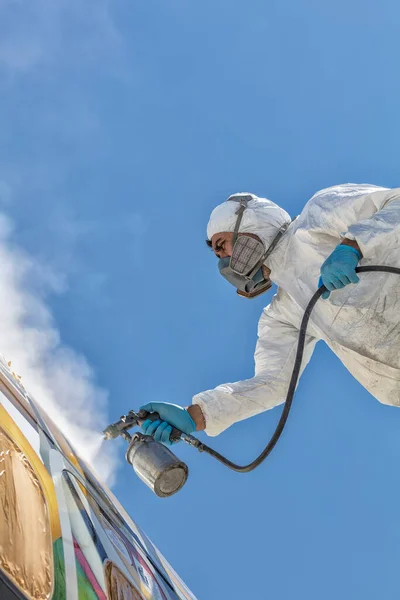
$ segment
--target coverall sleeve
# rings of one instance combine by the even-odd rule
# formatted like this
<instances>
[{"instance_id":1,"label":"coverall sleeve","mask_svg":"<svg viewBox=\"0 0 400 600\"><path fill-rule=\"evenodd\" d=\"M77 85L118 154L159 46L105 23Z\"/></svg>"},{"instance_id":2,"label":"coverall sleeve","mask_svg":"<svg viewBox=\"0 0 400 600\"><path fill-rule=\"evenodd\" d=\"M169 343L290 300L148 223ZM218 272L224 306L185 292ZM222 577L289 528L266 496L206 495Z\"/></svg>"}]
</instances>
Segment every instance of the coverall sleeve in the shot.
<instances>
[{"instance_id":1,"label":"coverall sleeve","mask_svg":"<svg viewBox=\"0 0 400 600\"><path fill-rule=\"evenodd\" d=\"M255 354L255 376L250 379L233 383L222 384L212 390L206 391L194 396L193 403L199 405L204 415L206 423L206 433L211 436L216 436L234 423L245 419L277 406L285 401L295 359L299 330L284 317L289 307L284 304L292 303L290 298L280 289L272 302L264 311L259 321L258 338ZM317 339L308 335L306 339L301 373L310 359Z\"/></svg>"},{"instance_id":2,"label":"coverall sleeve","mask_svg":"<svg viewBox=\"0 0 400 600\"><path fill-rule=\"evenodd\" d=\"M376 192L370 195L369 200L373 202L377 212L368 218L362 218L357 222L349 226L347 231L342 233L346 239L356 240L364 257L377 260L379 262L384 259L388 249L400 248L400 188L389 190Z\"/></svg>"}]
</instances>

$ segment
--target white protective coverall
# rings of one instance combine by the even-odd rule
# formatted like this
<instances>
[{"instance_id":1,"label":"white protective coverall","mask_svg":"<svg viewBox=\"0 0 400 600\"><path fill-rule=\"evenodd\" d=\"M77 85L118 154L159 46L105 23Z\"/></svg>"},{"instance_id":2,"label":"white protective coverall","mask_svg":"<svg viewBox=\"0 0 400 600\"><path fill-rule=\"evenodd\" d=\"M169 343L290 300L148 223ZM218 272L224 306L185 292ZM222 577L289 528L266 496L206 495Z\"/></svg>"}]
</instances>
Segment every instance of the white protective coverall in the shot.
<instances>
[{"instance_id":1,"label":"white protective coverall","mask_svg":"<svg viewBox=\"0 0 400 600\"><path fill-rule=\"evenodd\" d=\"M222 385L194 396L193 403L199 405L205 417L207 435L216 436L234 423L267 410L285 401L296 352L300 324L305 308L318 286L321 265L343 238L356 240L363 255L359 265L384 265L400 267L400 188L391 189L368 185L345 184L322 190L311 198L301 213L293 222L265 263L271 270L271 278L279 287L270 305L265 308L259 321L258 338L255 354L255 376L247 380ZM302 371L310 359L317 340L324 340L358 381L376 398L384 404L400 406L400 275L384 273L360 273L360 283L332 292L328 300L318 300L309 322L302 366Z\"/></svg>"}]
</instances>

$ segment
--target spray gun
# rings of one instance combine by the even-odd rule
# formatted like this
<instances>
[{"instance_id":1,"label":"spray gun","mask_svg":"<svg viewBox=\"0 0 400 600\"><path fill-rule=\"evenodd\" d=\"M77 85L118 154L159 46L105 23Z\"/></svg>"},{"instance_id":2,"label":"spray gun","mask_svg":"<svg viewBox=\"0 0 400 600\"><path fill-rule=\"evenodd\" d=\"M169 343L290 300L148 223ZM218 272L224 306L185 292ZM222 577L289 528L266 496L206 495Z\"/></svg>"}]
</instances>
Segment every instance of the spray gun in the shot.
<instances>
[{"instance_id":1,"label":"spray gun","mask_svg":"<svg viewBox=\"0 0 400 600\"><path fill-rule=\"evenodd\" d=\"M189 470L186 464L180 460L164 445L156 441L150 436L137 432L132 436L128 433L128 429L139 426L146 420L156 421L160 419L158 413L151 413L141 410L137 413L132 410L127 415L120 416L120 420L108 426L104 431L104 439L108 440L120 437L129 443L126 455L126 460L134 469L137 475L160 497L167 497L179 491L186 482ZM203 445L199 440L190 435L173 428L169 440L176 442L181 440L201 450Z\"/></svg>"},{"instance_id":2,"label":"spray gun","mask_svg":"<svg viewBox=\"0 0 400 600\"><path fill-rule=\"evenodd\" d=\"M158 413L149 413L142 410L137 413L131 411L126 415L122 416L119 421L108 426L104 431L104 438L108 440L122 436L129 444L126 454L126 459L133 467L137 475L160 497L168 497L180 490L186 482L189 473L187 465L180 460L164 445L154 440L152 436L144 435L138 432L131 436L127 430L135 426L140 426L145 419L160 420ZM229 468L238 472L248 472L259 466L271 452L281 435L289 415L301 367L308 323L313 309L319 298L327 290L323 284L312 297L305 310L300 327L296 356L285 403L277 426L268 444L257 458L252 462L243 466L237 465L193 436L173 428L170 437L171 441L183 441L200 451L208 454ZM400 268L387 266L363 266L355 268L357 273L373 271L391 273L400 275Z\"/></svg>"}]
</instances>

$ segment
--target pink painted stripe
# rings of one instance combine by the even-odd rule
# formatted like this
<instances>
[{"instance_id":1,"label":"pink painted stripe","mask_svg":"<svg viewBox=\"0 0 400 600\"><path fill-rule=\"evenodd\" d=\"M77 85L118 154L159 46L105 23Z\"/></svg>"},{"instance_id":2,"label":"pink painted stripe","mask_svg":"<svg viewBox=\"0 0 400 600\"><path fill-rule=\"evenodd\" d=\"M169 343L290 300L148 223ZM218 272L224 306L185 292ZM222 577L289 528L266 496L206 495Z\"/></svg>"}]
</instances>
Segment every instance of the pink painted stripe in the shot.
<instances>
[{"instance_id":1,"label":"pink painted stripe","mask_svg":"<svg viewBox=\"0 0 400 600\"><path fill-rule=\"evenodd\" d=\"M86 576L93 588L99 600L107 600L106 596L97 581L77 541L74 537L73 540L75 553L79 563L83 570Z\"/></svg>"}]
</instances>

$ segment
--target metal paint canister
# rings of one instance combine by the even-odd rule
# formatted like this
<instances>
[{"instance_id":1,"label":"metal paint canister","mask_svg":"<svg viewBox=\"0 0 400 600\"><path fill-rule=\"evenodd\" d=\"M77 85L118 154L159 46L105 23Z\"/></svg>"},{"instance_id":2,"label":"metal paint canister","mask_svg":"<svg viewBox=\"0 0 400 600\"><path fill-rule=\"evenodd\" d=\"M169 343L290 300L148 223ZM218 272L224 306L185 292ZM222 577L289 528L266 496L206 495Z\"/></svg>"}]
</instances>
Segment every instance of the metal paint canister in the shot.
<instances>
[{"instance_id":1,"label":"metal paint canister","mask_svg":"<svg viewBox=\"0 0 400 600\"><path fill-rule=\"evenodd\" d=\"M152 489L155 494L160 497L167 497L172 495L181 489L185 483L187 479L189 471L187 465L177 458L167 447L160 443L155 441L151 436L147 436L137 432L132 438L126 453L126 459L133 467L136 473L145 484Z\"/></svg>"}]
</instances>

